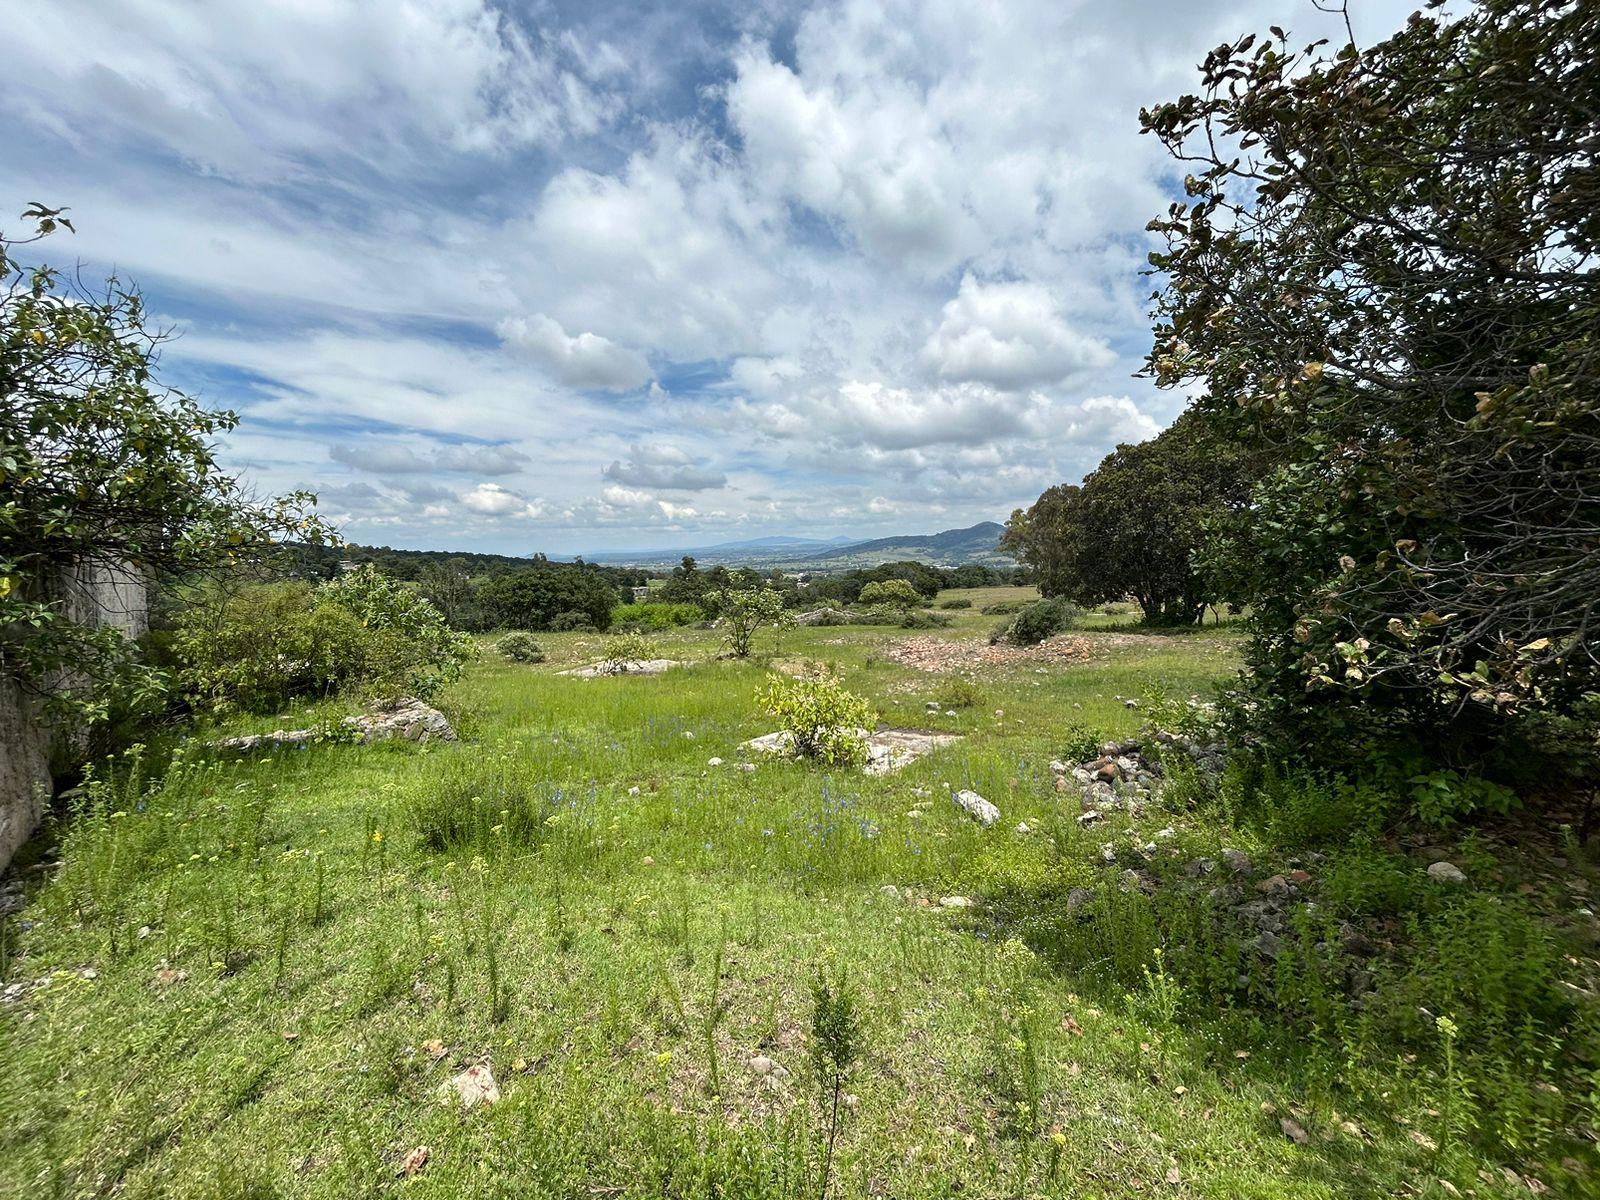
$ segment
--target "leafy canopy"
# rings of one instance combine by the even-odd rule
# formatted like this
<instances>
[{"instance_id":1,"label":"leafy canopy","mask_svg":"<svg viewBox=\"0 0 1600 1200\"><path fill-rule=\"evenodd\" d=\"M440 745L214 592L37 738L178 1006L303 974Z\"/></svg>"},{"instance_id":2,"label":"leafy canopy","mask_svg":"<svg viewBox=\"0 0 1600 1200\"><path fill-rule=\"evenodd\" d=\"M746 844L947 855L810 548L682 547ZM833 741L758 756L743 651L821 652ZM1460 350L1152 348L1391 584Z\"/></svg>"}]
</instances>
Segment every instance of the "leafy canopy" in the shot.
<instances>
[{"instance_id":1,"label":"leafy canopy","mask_svg":"<svg viewBox=\"0 0 1600 1200\"><path fill-rule=\"evenodd\" d=\"M1600 272L1600 173L1595 164L1595 97L1600 94L1600 6L1545 0L1485 0L1454 20L1429 11L1374 48L1287 47L1281 30L1218 47L1202 65L1202 91L1144 112L1143 126L1190 168L1184 201L1150 226L1167 244L1150 259L1163 279L1148 370L1160 384L1201 394L1196 407L1223 435L1247 442L1271 464L1250 499L1249 521L1211 555L1253 611L1252 679L1266 719L1283 721L1286 740L1333 738L1396 724L1469 753L1525 735L1562 736L1593 751L1600 667Z\"/></svg>"}]
</instances>

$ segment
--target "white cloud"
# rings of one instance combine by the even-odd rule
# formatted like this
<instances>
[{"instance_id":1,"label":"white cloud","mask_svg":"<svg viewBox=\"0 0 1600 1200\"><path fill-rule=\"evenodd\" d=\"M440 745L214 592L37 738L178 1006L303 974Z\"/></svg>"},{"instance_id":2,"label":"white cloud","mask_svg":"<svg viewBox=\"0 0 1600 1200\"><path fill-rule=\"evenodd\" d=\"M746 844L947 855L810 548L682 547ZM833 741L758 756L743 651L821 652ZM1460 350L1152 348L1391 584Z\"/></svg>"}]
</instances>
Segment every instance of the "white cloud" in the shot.
<instances>
[{"instance_id":1,"label":"white cloud","mask_svg":"<svg viewBox=\"0 0 1600 1200\"><path fill-rule=\"evenodd\" d=\"M544 516L548 510L546 506L539 502L532 501L495 483L484 482L460 496L461 503L469 510L480 515L496 517L514 516L532 518Z\"/></svg>"},{"instance_id":2,"label":"white cloud","mask_svg":"<svg viewBox=\"0 0 1600 1200\"><path fill-rule=\"evenodd\" d=\"M594 333L585 332L570 336L558 322L542 313L528 317L506 318L496 328L504 342L549 369L560 383L581 389L623 391L640 387L650 379L650 368L643 356Z\"/></svg>"},{"instance_id":3,"label":"white cloud","mask_svg":"<svg viewBox=\"0 0 1600 1200\"><path fill-rule=\"evenodd\" d=\"M984 383L1005 391L1058 383L1070 377L1109 367L1117 358L1103 341L1076 333L1061 317L1058 304L1047 289L1036 283L982 283L969 274L962 279L957 297L944 306L942 322L923 348L923 358L938 375L949 380Z\"/></svg>"},{"instance_id":4,"label":"white cloud","mask_svg":"<svg viewBox=\"0 0 1600 1200\"><path fill-rule=\"evenodd\" d=\"M627 461L615 460L603 469L604 476L621 484L688 491L696 491L720 488L726 486L727 478L723 473L699 466L686 452L669 445L632 445Z\"/></svg>"}]
</instances>

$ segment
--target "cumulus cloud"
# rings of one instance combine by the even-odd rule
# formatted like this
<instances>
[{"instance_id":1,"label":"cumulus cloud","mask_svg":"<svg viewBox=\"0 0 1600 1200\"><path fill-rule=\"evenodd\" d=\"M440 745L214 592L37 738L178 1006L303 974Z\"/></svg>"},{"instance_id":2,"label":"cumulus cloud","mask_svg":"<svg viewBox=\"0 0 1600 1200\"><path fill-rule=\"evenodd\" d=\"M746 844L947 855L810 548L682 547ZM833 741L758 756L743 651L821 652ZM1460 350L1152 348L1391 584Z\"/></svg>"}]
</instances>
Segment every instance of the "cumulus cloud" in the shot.
<instances>
[{"instance_id":1,"label":"cumulus cloud","mask_svg":"<svg viewBox=\"0 0 1600 1200\"><path fill-rule=\"evenodd\" d=\"M1062 319L1057 303L1047 288L1032 282L982 283L969 273L962 279L957 296L943 307L943 320L923 348L923 359L939 376L951 380L984 383L1006 391L1057 383L1070 377L1109 367L1117 357L1103 341L1079 334Z\"/></svg>"},{"instance_id":2,"label":"cumulus cloud","mask_svg":"<svg viewBox=\"0 0 1600 1200\"><path fill-rule=\"evenodd\" d=\"M493 517L517 516L536 519L546 514L548 507L539 502L530 500L495 483L485 482L460 495L461 504L473 513Z\"/></svg>"},{"instance_id":3,"label":"cumulus cloud","mask_svg":"<svg viewBox=\"0 0 1600 1200\"><path fill-rule=\"evenodd\" d=\"M696 491L723 488L728 480L723 473L698 466L686 452L669 445L633 445L626 460L614 461L603 469L604 477L626 485L688 491Z\"/></svg>"},{"instance_id":4,"label":"cumulus cloud","mask_svg":"<svg viewBox=\"0 0 1600 1200\"><path fill-rule=\"evenodd\" d=\"M1173 165L1137 130L1139 106L1191 90L1205 48L1275 21L1309 39L1342 27L1301 0L1046 5L1024 0L807 0L802 6L681 4L617 18L615 7L502 0L218 0L58 1L15 23L1 101L16 192L72 207L79 234L44 245L56 260L82 258L90 276L115 264L184 329L162 362L169 381L245 415L223 442L228 462L264 489L320 488L358 536L369 527L397 544L556 548L563 530L596 531L594 547L669 530L883 532L992 518L1089 469L1115 444L1155 434L1184 403L1131 378L1146 338L1145 223L1171 200ZM1400 25L1411 3L1368 0L1351 15L1368 41Z\"/></svg>"},{"instance_id":5,"label":"cumulus cloud","mask_svg":"<svg viewBox=\"0 0 1600 1200\"><path fill-rule=\"evenodd\" d=\"M643 356L589 331L570 336L557 321L541 313L529 317L508 318L499 324L497 331L505 343L548 369L557 380L569 386L591 390L626 391L641 386L650 379L650 368Z\"/></svg>"}]
</instances>

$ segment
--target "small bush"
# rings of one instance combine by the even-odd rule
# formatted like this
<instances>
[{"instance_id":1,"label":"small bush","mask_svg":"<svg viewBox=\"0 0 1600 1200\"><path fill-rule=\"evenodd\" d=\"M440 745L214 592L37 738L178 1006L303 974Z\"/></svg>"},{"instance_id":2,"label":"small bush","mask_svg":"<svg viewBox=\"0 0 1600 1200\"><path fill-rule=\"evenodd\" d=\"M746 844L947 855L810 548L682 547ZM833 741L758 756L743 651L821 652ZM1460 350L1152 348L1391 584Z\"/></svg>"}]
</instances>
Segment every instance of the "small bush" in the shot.
<instances>
[{"instance_id":1,"label":"small bush","mask_svg":"<svg viewBox=\"0 0 1600 1200\"><path fill-rule=\"evenodd\" d=\"M945 610L970 609L972 606L972 600L964 598L957 598L955 599L949 599L939 602L938 607Z\"/></svg>"},{"instance_id":2,"label":"small bush","mask_svg":"<svg viewBox=\"0 0 1600 1200\"><path fill-rule=\"evenodd\" d=\"M1005 641L1017 646L1034 646L1056 634L1073 628L1082 615L1082 610L1075 604L1060 598L1035 602L1027 606L1010 623L995 631L991 642Z\"/></svg>"},{"instance_id":3,"label":"small bush","mask_svg":"<svg viewBox=\"0 0 1600 1200\"><path fill-rule=\"evenodd\" d=\"M983 607L980 611L982 615L1010 615L1018 613L1031 602L1024 600L1011 600L992 603Z\"/></svg>"},{"instance_id":4,"label":"small bush","mask_svg":"<svg viewBox=\"0 0 1600 1200\"><path fill-rule=\"evenodd\" d=\"M776 718L791 737L796 754L837 766L858 765L866 760L865 733L876 725L877 716L866 700L847 691L836 677L828 674L814 674L801 678L773 677L758 698L764 710Z\"/></svg>"},{"instance_id":5,"label":"small bush","mask_svg":"<svg viewBox=\"0 0 1600 1200\"><path fill-rule=\"evenodd\" d=\"M951 709L975 707L982 703L983 699L982 693L974 681L963 676L946 676L933 690L932 697L942 708Z\"/></svg>"},{"instance_id":6,"label":"small bush","mask_svg":"<svg viewBox=\"0 0 1600 1200\"><path fill-rule=\"evenodd\" d=\"M545 661L546 655L539 643L526 631L514 631L502 637L496 644L496 650L506 659L521 663L537 663Z\"/></svg>"},{"instance_id":7,"label":"small bush","mask_svg":"<svg viewBox=\"0 0 1600 1200\"><path fill-rule=\"evenodd\" d=\"M619 672L626 669L627 664L655 658L655 645L649 638L638 632L627 632L606 639L603 652L602 664L608 668Z\"/></svg>"},{"instance_id":8,"label":"small bush","mask_svg":"<svg viewBox=\"0 0 1600 1200\"><path fill-rule=\"evenodd\" d=\"M923 629L949 627L952 623L952 618L942 614L919 609L903 609L895 623L905 629Z\"/></svg>"},{"instance_id":9,"label":"small bush","mask_svg":"<svg viewBox=\"0 0 1600 1200\"><path fill-rule=\"evenodd\" d=\"M556 632L570 632L589 633L598 632L598 628L586 613L574 610L557 613L549 622L549 630Z\"/></svg>"},{"instance_id":10,"label":"small bush","mask_svg":"<svg viewBox=\"0 0 1600 1200\"><path fill-rule=\"evenodd\" d=\"M715 614L724 629L729 650L736 658L749 657L757 631L764 627L783 628L793 625L794 619L784 606L782 593L767 584L753 587L734 587L709 591L702 597L707 610Z\"/></svg>"}]
</instances>

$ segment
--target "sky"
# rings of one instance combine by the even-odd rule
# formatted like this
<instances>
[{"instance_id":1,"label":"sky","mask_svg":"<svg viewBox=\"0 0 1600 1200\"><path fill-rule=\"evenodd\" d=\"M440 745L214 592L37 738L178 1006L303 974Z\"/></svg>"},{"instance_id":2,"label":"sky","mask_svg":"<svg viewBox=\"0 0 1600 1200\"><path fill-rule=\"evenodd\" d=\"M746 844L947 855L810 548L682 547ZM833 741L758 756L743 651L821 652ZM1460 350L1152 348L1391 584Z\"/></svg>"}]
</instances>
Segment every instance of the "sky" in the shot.
<instances>
[{"instance_id":1,"label":"sky","mask_svg":"<svg viewBox=\"0 0 1600 1200\"><path fill-rule=\"evenodd\" d=\"M443 0L19 0L0 77L0 229L29 202L68 206L76 227L37 248L42 259L136 282L171 337L160 378L244 419L222 447L223 462L264 493L309 487L351 541L402 547L550 553L697 545L773 534L874 537L998 521L1054 483L1076 481L1117 444L1156 435L1186 402L1136 376L1149 341L1146 223L1181 193L1181 172L1138 127L1138 109L1193 90L1207 48L1277 23L1299 44L1344 28L1306 0L842 0L838 3ZM1351 0L1358 39L1373 41L1399 26L1415 4Z\"/></svg>"}]
</instances>

